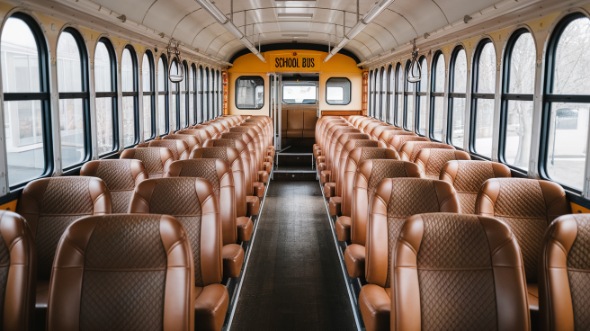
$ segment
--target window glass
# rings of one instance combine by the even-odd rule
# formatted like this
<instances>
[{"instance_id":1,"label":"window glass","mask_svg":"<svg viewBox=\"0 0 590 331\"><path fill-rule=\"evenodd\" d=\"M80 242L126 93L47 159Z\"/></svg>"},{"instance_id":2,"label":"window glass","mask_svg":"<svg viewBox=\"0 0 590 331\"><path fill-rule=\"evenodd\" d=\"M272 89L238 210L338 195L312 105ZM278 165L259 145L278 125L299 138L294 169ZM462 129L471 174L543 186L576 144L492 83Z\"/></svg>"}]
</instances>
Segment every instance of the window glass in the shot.
<instances>
[{"instance_id":1,"label":"window glass","mask_svg":"<svg viewBox=\"0 0 590 331\"><path fill-rule=\"evenodd\" d=\"M455 54L452 68L453 68L451 79L452 79L452 92L457 94L449 96L449 113L451 116L451 123L450 142L457 147L462 147L465 128L464 125L465 101L466 95L465 96L467 81L467 63L465 50L461 48Z\"/></svg>"},{"instance_id":2,"label":"window glass","mask_svg":"<svg viewBox=\"0 0 590 331\"><path fill-rule=\"evenodd\" d=\"M442 141L443 137L444 123L443 119L444 103L444 86L446 78L446 73L444 55L439 53L436 59L433 71L434 75L433 80L433 87L431 99L432 119L431 138L438 141Z\"/></svg>"},{"instance_id":3,"label":"window glass","mask_svg":"<svg viewBox=\"0 0 590 331\"><path fill-rule=\"evenodd\" d=\"M86 62L82 62L83 57L75 37L70 31L66 29L61 34L58 40L57 57L58 89L60 93L59 106L59 114L62 169L81 163L85 159L87 149L85 135L85 115L86 105L88 101L87 86L86 82L82 82L83 77L82 73L82 69Z\"/></svg>"},{"instance_id":4,"label":"window glass","mask_svg":"<svg viewBox=\"0 0 590 331\"><path fill-rule=\"evenodd\" d=\"M46 162L43 131L43 112L48 113L49 109L43 109L42 100L34 100L39 97L32 96L33 100L20 100L18 96L13 97L17 100L4 102L4 122L6 150L6 160L8 167L8 185L14 186L43 175L49 166ZM2 76L5 100L14 92L45 92L46 96L49 96L43 88L40 73L40 66L42 55L47 55L46 49L39 45L31 28L23 18L11 17L6 20L2 31L1 42L1 56ZM39 27L33 27L40 33ZM32 22L33 20L27 17Z\"/></svg>"},{"instance_id":5,"label":"window glass","mask_svg":"<svg viewBox=\"0 0 590 331\"><path fill-rule=\"evenodd\" d=\"M485 44L480 48L476 65L477 82L473 113L475 120L474 137L475 141L474 146L474 152L491 159L492 154L493 117L494 113L494 96L496 76L496 56L493 44L489 41L485 41ZM489 95L478 96L477 93L481 94L485 93Z\"/></svg>"},{"instance_id":6,"label":"window glass","mask_svg":"<svg viewBox=\"0 0 590 331\"><path fill-rule=\"evenodd\" d=\"M535 46L532 36L529 32L517 32L510 41L507 54L505 56L505 64L509 66L509 79L505 80L505 84L508 84L508 88L503 88L509 92L503 98L507 99L503 104L506 120L504 148L503 160L510 165L524 170L528 169L529 158L531 142L531 133L533 114L533 98L535 74L535 61L536 57ZM519 100L510 99L510 96L520 96Z\"/></svg>"},{"instance_id":7,"label":"window glass","mask_svg":"<svg viewBox=\"0 0 590 331\"><path fill-rule=\"evenodd\" d=\"M177 118L181 118L179 104L179 87L180 83L176 83L167 81L170 87L170 103L169 107L170 110L169 127L176 129L178 129ZM170 68L170 75L179 75L179 65L176 60L172 60Z\"/></svg>"},{"instance_id":8,"label":"window glass","mask_svg":"<svg viewBox=\"0 0 590 331\"><path fill-rule=\"evenodd\" d=\"M236 83L236 105L238 109L259 109L263 107L264 103L264 81L262 77L258 76L245 76L237 78Z\"/></svg>"},{"instance_id":9,"label":"window glass","mask_svg":"<svg viewBox=\"0 0 590 331\"><path fill-rule=\"evenodd\" d=\"M350 103L351 99L351 82L346 78L331 77L327 80L326 85L326 102L331 105L346 105Z\"/></svg>"},{"instance_id":10,"label":"window glass","mask_svg":"<svg viewBox=\"0 0 590 331\"><path fill-rule=\"evenodd\" d=\"M283 87L282 93L283 103L290 104L317 104L317 85L309 82L304 83L284 82Z\"/></svg>"},{"instance_id":11,"label":"window glass","mask_svg":"<svg viewBox=\"0 0 590 331\"><path fill-rule=\"evenodd\" d=\"M169 113L168 110L168 103L167 105L168 98L167 93L168 89L167 66L165 62L165 58L163 56L158 59L158 126L158 134L161 135L168 133L167 117Z\"/></svg>"},{"instance_id":12,"label":"window glass","mask_svg":"<svg viewBox=\"0 0 590 331\"><path fill-rule=\"evenodd\" d=\"M392 124L394 120L395 100L395 96L394 92L395 88L395 73L394 69L392 65L389 65L388 72L388 102L387 119L386 119L388 123Z\"/></svg>"},{"instance_id":13,"label":"window glass","mask_svg":"<svg viewBox=\"0 0 590 331\"><path fill-rule=\"evenodd\" d=\"M374 116L375 101L374 98L375 93L374 78L374 70L370 70L369 81L369 106L368 115L370 116Z\"/></svg>"},{"instance_id":14,"label":"window glass","mask_svg":"<svg viewBox=\"0 0 590 331\"><path fill-rule=\"evenodd\" d=\"M421 68L421 79L419 83L419 97L417 109L418 109L419 117L418 132L425 136L427 127L428 119L427 97L428 89L428 68L426 58L423 56L420 62Z\"/></svg>"},{"instance_id":15,"label":"window glass","mask_svg":"<svg viewBox=\"0 0 590 331\"><path fill-rule=\"evenodd\" d=\"M396 98L397 96L396 105L396 119L395 124L399 127L403 127L404 109L404 105L403 101L404 97L403 92L404 83L402 66L398 62L396 71L397 73L397 77Z\"/></svg>"},{"instance_id":16,"label":"window glass","mask_svg":"<svg viewBox=\"0 0 590 331\"><path fill-rule=\"evenodd\" d=\"M188 89L189 87L188 95L188 99L189 103L188 108L188 112L189 116L187 125L192 125L196 124L196 115L195 102L196 98L195 93L195 69L194 65L191 65L188 74Z\"/></svg>"},{"instance_id":17,"label":"window glass","mask_svg":"<svg viewBox=\"0 0 590 331\"><path fill-rule=\"evenodd\" d=\"M588 133L590 125L590 104L587 99L590 94L590 83L587 76L587 72L590 65L590 19L574 14L575 16L565 19L566 25L562 25L555 33L554 38L560 38L554 43L555 51L553 61L552 94L549 105L550 110L546 166L547 174L550 178L575 189L582 190L584 186L584 178L587 155ZM564 98L560 95L570 95Z\"/></svg>"},{"instance_id":18,"label":"window glass","mask_svg":"<svg viewBox=\"0 0 590 331\"><path fill-rule=\"evenodd\" d=\"M96 98L95 104L96 108L98 152L100 156L115 150L116 138L114 120L114 106L116 102L116 92L113 78L115 73L115 62L111 55L113 52L109 42L108 47L106 39L100 39L96 46L94 62L95 66L95 76Z\"/></svg>"},{"instance_id":19,"label":"window glass","mask_svg":"<svg viewBox=\"0 0 590 331\"><path fill-rule=\"evenodd\" d=\"M155 137L153 122L154 108L154 93L153 89L154 81L153 83L154 78L152 57L146 52L143 57L142 64L142 71L143 93L143 123L144 139L147 140Z\"/></svg>"},{"instance_id":20,"label":"window glass","mask_svg":"<svg viewBox=\"0 0 590 331\"><path fill-rule=\"evenodd\" d=\"M129 48L124 48L122 56L121 66L123 97L122 96L123 134L123 143L126 147L134 144L136 140L135 126L136 106L136 99L137 93L135 80L136 70L134 55Z\"/></svg>"},{"instance_id":21,"label":"window glass","mask_svg":"<svg viewBox=\"0 0 590 331\"><path fill-rule=\"evenodd\" d=\"M406 65L406 74L405 87L406 85L405 93L406 113L406 117L405 128L410 131L415 131L414 124L414 114L415 108L414 110L415 97L414 95L415 83L411 83L406 80L409 74L410 64L411 64L409 60Z\"/></svg>"}]
</instances>

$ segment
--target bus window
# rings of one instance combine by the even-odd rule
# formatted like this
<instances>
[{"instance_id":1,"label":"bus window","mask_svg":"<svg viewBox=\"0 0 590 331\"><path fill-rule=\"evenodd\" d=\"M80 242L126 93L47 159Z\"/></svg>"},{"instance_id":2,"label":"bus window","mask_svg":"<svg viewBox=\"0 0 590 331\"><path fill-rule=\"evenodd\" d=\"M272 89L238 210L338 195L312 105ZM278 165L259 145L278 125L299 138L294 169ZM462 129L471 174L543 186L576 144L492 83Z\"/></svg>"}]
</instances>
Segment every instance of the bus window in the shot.
<instances>
[{"instance_id":1,"label":"bus window","mask_svg":"<svg viewBox=\"0 0 590 331\"><path fill-rule=\"evenodd\" d=\"M284 82L283 85L282 95L282 99L283 103L290 104L317 104L317 85L309 82L303 83L288 82Z\"/></svg>"},{"instance_id":2,"label":"bus window","mask_svg":"<svg viewBox=\"0 0 590 331\"><path fill-rule=\"evenodd\" d=\"M49 132L48 120L49 112L49 103L48 82L42 78L47 76L47 63L43 63L47 57L47 53L40 29L29 16L18 13L7 19L4 25L1 38L2 73L4 97L4 124L6 144L6 160L8 167L8 184L12 187L41 176L50 173L51 169L49 136L43 132Z\"/></svg>"},{"instance_id":3,"label":"bus window","mask_svg":"<svg viewBox=\"0 0 590 331\"><path fill-rule=\"evenodd\" d=\"M168 89L169 87L167 73L169 72L165 69L168 67L166 58L163 54L158 61L158 71L157 73L158 79L158 134L161 136L169 132L169 116L168 93Z\"/></svg>"},{"instance_id":4,"label":"bus window","mask_svg":"<svg viewBox=\"0 0 590 331\"><path fill-rule=\"evenodd\" d=\"M449 107L448 111L449 117L449 143L457 147L463 147L463 140L465 128L464 118L465 110L466 89L467 81L467 62L465 50L459 45L454 51L451 59L449 88L450 86L449 97Z\"/></svg>"},{"instance_id":5,"label":"bus window","mask_svg":"<svg viewBox=\"0 0 590 331\"><path fill-rule=\"evenodd\" d=\"M149 140L155 138L155 127L154 123L155 113L154 71L153 54L147 50L143 57L142 64L143 97L143 122L144 140Z\"/></svg>"},{"instance_id":6,"label":"bus window","mask_svg":"<svg viewBox=\"0 0 590 331\"><path fill-rule=\"evenodd\" d=\"M395 94L394 96L395 82L395 72L392 64L388 65L387 77L388 75L387 82L388 80L387 91L387 106L388 104L386 118L387 123L391 124L394 122Z\"/></svg>"},{"instance_id":7,"label":"bus window","mask_svg":"<svg viewBox=\"0 0 590 331\"><path fill-rule=\"evenodd\" d=\"M109 40L105 38L101 38L96 46L95 55L95 79L96 99L95 103L96 107L98 154L103 155L107 154L116 150L117 146L117 135L116 114L117 110L116 73L116 62L112 45Z\"/></svg>"},{"instance_id":8,"label":"bus window","mask_svg":"<svg viewBox=\"0 0 590 331\"><path fill-rule=\"evenodd\" d=\"M135 52L132 47L128 45L124 48L122 58L121 67L122 95L123 93L122 102L123 128L123 143L126 148L138 142L138 134L136 128L138 110L137 109L137 98L138 94L137 79L137 62Z\"/></svg>"},{"instance_id":9,"label":"bus window","mask_svg":"<svg viewBox=\"0 0 590 331\"><path fill-rule=\"evenodd\" d=\"M517 30L509 40L504 59L504 79L502 111L504 118L504 133L503 154L499 158L507 164L524 170L528 169L531 141L531 133L533 113L533 100L535 73L535 61L536 57L535 46L532 36L527 30Z\"/></svg>"},{"instance_id":10,"label":"bus window","mask_svg":"<svg viewBox=\"0 0 590 331\"><path fill-rule=\"evenodd\" d=\"M428 116L427 100L428 90L428 69L426 57L422 56L420 60L421 74L421 80L418 82L416 87L418 99L417 100L416 111L418 118L418 133L422 135L426 135Z\"/></svg>"},{"instance_id":11,"label":"bus window","mask_svg":"<svg viewBox=\"0 0 590 331\"><path fill-rule=\"evenodd\" d=\"M79 164L89 158L89 140L87 136L89 132L89 106L88 89L87 55L83 40L77 31L72 28L66 28L61 34L58 40L57 53L57 66L59 98L59 114L62 169L65 169Z\"/></svg>"},{"instance_id":12,"label":"bus window","mask_svg":"<svg viewBox=\"0 0 590 331\"><path fill-rule=\"evenodd\" d=\"M406 107L406 118L404 127L406 130L414 132L415 131L414 114L415 97L414 93L415 83L411 83L406 79L409 77L410 71L411 61L407 61L405 68L405 76L406 78L404 82L405 88L404 95L404 99Z\"/></svg>"},{"instance_id":13,"label":"bus window","mask_svg":"<svg viewBox=\"0 0 590 331\"><path fill-rule=\"evenodd\" d=\"M236 107L239 109L261 109L264 104L264 81L262 77L258 76L245 76L237 78L236 83L236 97Z\"/></svg>"},{"instance_id":14,"label":"bus window","mask_svg":"<svg viewBox=\"0 0 590 331\"><path fill-rule=\"evenodd\" d=\"M404 110L404 106L403 102L404 96L403 92L404 82L403 75L403 71L402 67L399 62L396 67L397 79L396 90L395 95L396 93L396 116L395 125L399 127L403 127Z\"/></svg>"},{"instance_id":15,"label":"bus window","mask_svg":"<svg viewBox=\"0 0 590 331\"><path fill-rule=\"evenodd\" d=\"M438 141L442 141L443 137L444 124L443 120L444 102L444 87L446 78L444 73L446 73L444 56L440 51L435 54L433 62L431 84L432 88L431 93L431 120L430 135L431 139Z\"/></svg>"},{"instance_id":16,"label":"bus window","mask_svg":"<svg viewBox=\"0 0 590 331\"><path fill-rule=\"evenodd\" d=\"M350 103L351 99L351 82L346 78L342 78L332 77L327 80L326 85L326 102L331 105L346 105Z\"/></svg>"},{"instance_id":17,"label":"bus window","mask_svg":"<svg viewBox=\"0 0 590 331\"><path fill-rule=\"evenodd\" d=\"M587 70L590 66L590 19L579 14L575 14L564 19L558 26L552 38L548 52L548 57L552 63L546 63L552 71L549 75L547 83L549 92L546 98L546 109L549 114L547 153L545 164L546 173L552 179L578 190L583 190L588 138L588 132L590 124L590 103L588 99L590 92L590 83L587 76Z\"/></svg>"},{"instance_id":18,"label":"bus window","mask_svg":"<svg viewBox=\"0 0 590 331\"><path fill-rule=\"evenodd\" d=\"M476 50L473 67L473 91L472 116L475 120L473 130L473 152L488 158L492 158L492 145L494 105L496 74L496 55L493 43L488 39L486 39L479 44Z\"/></svg>"}]
</instances>

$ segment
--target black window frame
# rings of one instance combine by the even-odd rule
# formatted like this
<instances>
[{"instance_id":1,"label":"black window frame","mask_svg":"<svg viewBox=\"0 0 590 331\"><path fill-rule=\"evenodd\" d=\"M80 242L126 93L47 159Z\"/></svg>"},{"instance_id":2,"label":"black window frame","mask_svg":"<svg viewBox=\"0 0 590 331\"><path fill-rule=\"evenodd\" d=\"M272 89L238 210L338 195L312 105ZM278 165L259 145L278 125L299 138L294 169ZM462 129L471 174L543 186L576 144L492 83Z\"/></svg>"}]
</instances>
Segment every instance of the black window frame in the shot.
<instances>
[{"instance_id":1,"label":"black window frame","mask_svg":"<svg viewBox=\"0 0 590 331\"><path fill-rule=\"evenodd\" d=\"M404 100L403 95L404 95L403 86L402 87L401 92L399 87L400 81L399 73L401 69L402 74L401 79L403 85L403 67L399 61L394 68L396 68L395 73L395 82L396 80L394 96L395 94L395 114L394 125L399 128L403 128L405 120L404 103L403 105ZM402 96L401 101L402 99L402 105L400 105L400 95ZM401 111L401 117L399 116ZM401 123L398 122L401 120Z\"/></svg>"},{"instance_id":2,"label":"black window frame","mask_svg":"<svg viewBox=\"0 0 590 331\"><path fill-rule=\"evenodd\" d=\"M258 110L262 109L265 105L265 92L266 94L265 87L265 82L263 77L262 76L254 75L244 75L236 78L235 80L234 87L235 85L234 101L236 108L242 110ZM238 104L238 95L237 91L238 81L241 80L256 80L259 79L262 81L263 90L263 94L264 92L262 99L263 101L261 106L257 108L258 107L239 107Z\"/></svg>"},{"instance_id":3,"label":"black window frame","mask_svg":"<svg viewBox=\"0 0 590 331\"><path fill-rule=\"evenodd\" d=\"M164 124L165 128L164 132L160 132L159 136L162 137L170 132L170 105L169 107L170 99L170 85L168 73L169 63L167 58L165 54L161 54L158 59L159 62L161 58L163 62L163 67L164 69L162 73L158 73L164 75L164 91L160 91L159 78L156 91L157 96L164 95L164 120L165 118ZM159 117L155 120L158 124ZM161 108L157 110L162 111ZM159 103L159 99L157 102ZM159 69L159 63L158 66Z\"/></svg>"},{"instance_id":4,"label":"black window frame","mask_svg":"<svg viewBox=\"0 0 590 331\"><path fill-rule=\"evenodd\" d=\"M415 84L409 82L407 78L409 76L409 72L411 65L411 60L407 60L404 69L404 78L405 78L403 83L404 87L403 95L404 105L404 113L403 128L408 131L416 133L416 95L415 93L416 85L414 85L414 89L411 91L409 91L409 84ZM413 98L414 100L413 104L414 108L413 118L414 122L412 125L408 125L407 120L408 122L408 112L409 114L408 105L408 98Z\"/></svg>"},{"instance_id":5,"label":"black window frame","mask_svg":"<svg viewBox=\"0 0 590 331\"><path fill-rule=\"evenodd\" d=\"M61 32L57 39L59 44L59 39L63 33L69 33L74 39L77 45L80 55L81 82L82 84L80 92L58 92L58 99L82 99L82 114L84 123L83 128L84 146L84 153L80 162L62 168L63 171L67 171L78 168L84 163L88 161L92 158L92 152L91 125L90 120L91 116L90 107L89 76L89 55L83 38L79 31L72 27L67 27L61 31Z\"/></svg>"},{"instance_id":6,"label":"black window frame","mask_svg":"<svg viewBox=\"0 0 590 331\"><path fill-rule=\"evenodd\" d=\"M139 124L139 108L138 106L139 90L138 86L139 82L137 53L131 44L127 44L124 48L122 55L126 49L130 52L132 64L133 84L133 92L128 92L122 91L122 97L133 97L134 135L134 139L132 144L124 147L130 147L139 143L140 139L140 135L139 133L140 129ZM121 58L121 64L122 62L122 56ZM123 90L123 87L120 88Z\"/></svg>"},{"instance_id":7,"label":"black window frame","mask_svg":"<svg viewBox=\"0 0 590 331\"><path fill-rule=\"evenodd\" d=\"M454 144L452 136L453 128L454 103L455 99L463 98L465 101L465 107L467 104L467 85L468 75L465 76L466 84L466 90L462 93L454 91L455 73L455 66L457 61L458 55L461 51L465 52L466 62L466 66L468 66L468 62L466 48L462 45L456 45L453 50L450 57L448 79L449 79L448 90L449 90L447 104L448 104L447 113L447 136L446 143L457 148L463 148L464 145L462 140L461 144ZM463 129L463 133L465 136L465 125L467 124L464 118Z\"/></svg>"},{"instance_id":8,"label":"black window frame","mask_svg":"<svg viewBox=\"0 0 590 331\"><path fill-rule=\"evenodd\" d=\"M432 62L430 66L430 95L429 124L428 135L429 139L436 142L440 142L444 141L444 134L440 140L435 137L434 128L435 120L436 102L436 98L439 97L443 98L443 105L444 105L445 89L443 83L443 91L441 92L436 91L437 72L438 68L437 67L440 57L442 56L443 62L445 67L443 71L447 76L446 67L446 62L444 54L441 50L437 50L434 54L432 58ZM443 77L443 82L447 82L447 77ZM444 119L444 106L441 110ZM445 128L442 128L441 134L445 132ZM442 123L444 127L444 120L443 119Z\"/></svg>"},{"instance_id":9,"label":"black window frame","mask_svg":"<svg viewBox=\"0 0 590 331\"><path fill-rule=\"evenodd\" d=\"M335 77L330 77L326 80L325 87L325 102L329 105L334 105L343 106L348 105L351 103L352 99L352 84L350 80L346 77L339 77L333 76ZM339 80L346 81L349 87L348 94L344 91L345 93L342 95L346 98L343 99L348 101L341 103L330 103L327 98L329 83L333 80ZM346 99L347 94L349 99Z\"/></svg>"},{"instance_id":10,"label":"black window frame","mask_svg":"<svg viewBox=\"0 0 590 331\"><path fill-rule=\"evenodd\" d=\"M111 91L107 92L95 92L95 98L104 98L111 97L112 117L112 123L113 145L111 150L102 154L98 157L105 158L115 154L120 149L119 132L118 105L118 98L117 69L118 63L113 43L108 38L103 36L97 41L97 45L102 42L106 48L110 58L111 80Z\"/></svg>"},{"instance_id":11,"label":"black window frame","mask_svg":"<svg viewBox=\"0 0 590 331\"><path fill-rule=\"evenodd\" d=\"M155 106L156 100L156 92L155 69L155 63L153 53L149 49L144 52L144 54L147 58L148 64L150 68L149 75L150 87L151 91L142 91L142 96L149 96L151 101L150 114L151 112L151 122L150 120L151 131L150 129L151 135L148 137L143 137L144 141L147 141L155 139L157 133L156 124L157 119ZM145 127L144 129L142 133L145 133ZM146 73L142 72L142 76ZM142 78L142 85L143 83L143 77ZM142 62L143 60L144 57L142 57ZM143 61L142 65L143 67Z\"/></svg>"},{"instance_id":12,"label":"black window frame","mask_svg":"<svg viewBox=\"0 0 590 331\"><path fill-rule=\"evenodd\" d=\"M426 72L428 78L428 62L427 57L423 55L418 58L418 62L421 68L421 75L420 80L415 85L416 100L415 103L415 121L416 133L420 136L424 136L424 137L428 135L428 126L427 126L429 118L428 116L429 112L427 109L426 113L426 127L424 133L420 129L420 124L422 119L421 112L422 107L427 105L421 105L421 97L423 96L428 99L428 81L424 82L424 72ZM425 91L422 91L422 86L426 86ZM422 66L423 61L427 65Z\"/></svg>"},{"instance_id":13,"label":"black window frame","mask_svg":"<svg viewBox=\"0 0 590 331\"><path fill-rule=\"evenodd\" d=\"M387 98L386 120L385 118L386 123L391 124L393 123L392 119L394 118L395 105L394 92L396 80L395 79L395 72L393 64L390 63L387 67L387 92L386 100Z\"/></svg>"}]
</instances>

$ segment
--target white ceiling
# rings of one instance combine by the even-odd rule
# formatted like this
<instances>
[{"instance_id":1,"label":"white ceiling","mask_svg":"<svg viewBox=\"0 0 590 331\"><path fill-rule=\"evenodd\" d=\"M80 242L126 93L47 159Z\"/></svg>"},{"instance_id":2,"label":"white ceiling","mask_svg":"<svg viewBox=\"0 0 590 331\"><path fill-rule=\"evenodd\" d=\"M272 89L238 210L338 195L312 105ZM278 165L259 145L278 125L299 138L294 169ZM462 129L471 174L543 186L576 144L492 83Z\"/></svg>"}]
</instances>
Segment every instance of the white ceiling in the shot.
<instances>
[{"instance_id":1,"label":"white ceiling","mask_svg":"<svg viewBox=\"0 0 590 331\"><path fill-rule=\"evenodd\" d=\"M231 5L233 1L233 22L254 45L295 42L325 45L339 44L344 34L357 23L357 0L327 0L287 1L265 0L218 0L213 2L226 16L231 17ZM473 15L485 9L508 0L395 0L392 4L374 19L365 29L346 45L345 49L353 53L362 61L377 57L428 33L432 33L445 27L462 21L466 15ZM244 45L230 33L194 0L90 0L91 2L126 16L128 20L180 41L185 46L224 61L229 61L235 53L244 49ZM377 2L362 0L358 2L360 18ZM311 15L311 18L298 17L292 18L283 18L278 15ZM76 6L76 0L69 0L69 6ZM520 3L532 0L519 0Z\"/></svg>"}]
</instances>

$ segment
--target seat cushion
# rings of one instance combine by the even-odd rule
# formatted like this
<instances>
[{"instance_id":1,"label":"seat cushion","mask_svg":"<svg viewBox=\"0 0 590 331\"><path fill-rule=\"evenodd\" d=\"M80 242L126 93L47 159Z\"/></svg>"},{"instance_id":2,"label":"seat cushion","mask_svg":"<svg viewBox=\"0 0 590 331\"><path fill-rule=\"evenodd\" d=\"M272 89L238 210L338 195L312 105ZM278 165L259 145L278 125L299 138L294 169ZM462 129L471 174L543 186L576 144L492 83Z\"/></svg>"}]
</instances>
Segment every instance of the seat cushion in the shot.
<instances>
[{"instance_id":1,"label":"seat cushion","mask_svg":"<svg viewBox=\"0 0 590 331\"><path fill-rule=\"evenodd\" d=\"M330 181L331 175L331 171L329 170L322 170L320 173L320 180L321 184L324 184Z\"/></svg>"},{"instance_id":2,"label":"seat cushion","mask_svg":"<svg viewBox=\"0 0 590 331\"><path fill-rule=\"evenodd\" d=\"M337 239L340 241L350 242L350 240L351 218L347 216L342 216L338 217L335 224L335 228Z\"/></svg>"},{"instance_id":3,"label":"seat cushion","mask_svg":"<svg viewBox=\"0 0 590 331\"><path fill-rule=\"evenodd\" d=\"M238 240L241 241L250 241L252 235L253 229L253 223L250 217L247 217L243 216L236 219L236 223L238 231Z\"/></svg>"},{"instance_id":4,"label":"seat cushion","mask_svg":"<svg viewBox=\"0 0 590 331\"><path fill-rule=\"evenodd\" d=\"M381 287L373 284L367 284L361 288L358 301L361 314L365 327L366 331L386 331L390 330L390 318L391 306L390 289Z\"/></svg>"},{"instance_id":5,"label":"seat cushion","mask_svg":"<svg viewBox=\"0 0 590 331\"><path fill-rule=\"evenodd\" d=\"M227 244L222 247L223 269L224 278L232 278L239 277L243 263L244 259L244 251L240 245L236 244Z\"/></svg>"},{"instance_id":6,"label":"seat cushion","mask_svg":"<svg viewBox=\"0 0 590 331\"><path fill-rule=\"evenodd\" d=\"M364 277L365 269L365 246L360 245L356 244L352 244L347 246L344 253L344 259L348 274L351 278Z\"/></svg>"},{"instance_id":7,"label":"seat cushion","mask_svg":"<svg viewBox=\"0 0 590 331\"><path fill-rule=\"evenodd\" d=\"M248 196L246 197L247 207L247 211L249 216L253 216L258 215L260 207L260 201L258 197L256 196Z\"/></svg>"},{"instance_id":8,"label":"seat cushion","mask_svg":"<svg viewBox=\"0 0 590 331\"><path fill-rule=\"evenodd\" d=\"M258 171L258 181L264 183L265 185L268 181L269 175L266 171L262 170L260 171Z\"/></svg>"},{"instance_id":9,"label":"seat cushion","mask_svg":"<svg viewBox=\"0 0 590 331\"><path fill-rule=\"evenodd\" d=\"M217 331L221 330L224 322L228 307L229 301L229 296L226 287L220 284L213 284L203 287L195 287L195 330L208 330Z\"/></svg>"},{"instance_id":10,"label":"seat cushion","mask_svg":"<svg viewBox=\"0 0 590 331\"><path fill-rule=\"evenodd\" d=\"M341 215L341 210L342 198L340 197L331 197L329 200L329 212L331 216L337 216Z\"/></svg>"}]
</instances>

